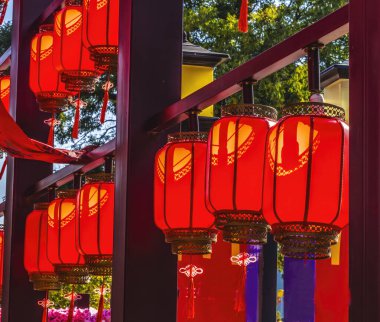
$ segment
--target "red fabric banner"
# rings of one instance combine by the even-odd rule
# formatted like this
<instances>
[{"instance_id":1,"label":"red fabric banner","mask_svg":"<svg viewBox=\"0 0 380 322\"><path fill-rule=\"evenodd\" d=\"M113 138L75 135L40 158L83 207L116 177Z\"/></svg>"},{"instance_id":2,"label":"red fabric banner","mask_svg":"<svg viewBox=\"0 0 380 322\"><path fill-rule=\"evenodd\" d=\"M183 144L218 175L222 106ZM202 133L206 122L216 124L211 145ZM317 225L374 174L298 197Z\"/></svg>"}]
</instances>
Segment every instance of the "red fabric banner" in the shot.
<instances>
[{"instance_id":1,"label":"red fabric banner","mask_svg":"<svg viewBox=\"0 0 380 322\"><path fill-rule=\"evenodd\" d=\"M8 113L3 105L0 102L0 148L6 152L12 157L42 161L50 163L77 163L84 152L85 151L72 151L60 149L56 149L44 143L32 139L27 136Z\"/></svg>"}]
</instances>

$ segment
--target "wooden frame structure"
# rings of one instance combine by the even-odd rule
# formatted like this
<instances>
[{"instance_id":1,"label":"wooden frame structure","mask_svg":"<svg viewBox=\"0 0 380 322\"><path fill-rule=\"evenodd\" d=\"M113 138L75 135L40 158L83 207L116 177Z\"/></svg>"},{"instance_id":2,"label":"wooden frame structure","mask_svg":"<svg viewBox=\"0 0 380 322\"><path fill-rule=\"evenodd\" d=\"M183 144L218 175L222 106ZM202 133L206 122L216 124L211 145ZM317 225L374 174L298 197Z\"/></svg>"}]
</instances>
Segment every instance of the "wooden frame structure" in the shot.
<instances>
[{"instance_id":1,"label":"wooden frame structure","mask_svg":"<svg viewBox=\"0 0 380 322\"><path fill-rule=\"evenodd\" d=\"M6 227L3 309L2 321L12 322L39 321L41 312L35 302L44 295L32 290L22 263L25 217L31 209L31 201L43 197L50 186L59 186L73 179L74 174L87 172L104 162L104 156L115 153L117 170L116 178L115 239L112 295L112 318L114 322L131 321L148 322L161 321L174 322L176 318L176 260L169 252L152 220L152 186L153 178L152 161L155 152L165 139L163 131L187 118L185 112L193 108L202 109L241 90L241 81L252 78L259 80L305 56L304 48L315 42L326 44L350 32L350 97L351 101L350 166L351 193L350 202L350 252L351 322L380 321L379 305L380 301L380 230L379 219L380 201L379 168L380 138L379 85L377 52L380 24L377 13L380 8L378 0L352 0L349 4L244 64L184 99L180 100L180 80L182 53L182 2L177 0L122 0L120 4L120 40L117 124L117 138L88 154L89 162L84 165L71 165L51 175L51 166L38 162L10 158L7 176ZM47 19L61 5L61 0L14 0L11 75L12 79L11 98L11 113L17 122L29 136L45 141L48 133L39 126L42 116L37 107L25 76L29 61L29 42L38 25ZM273 305L265 305L262 322L271 322ZM10 53L0 59L6 65Z\"/></svg>"}]
</instances>

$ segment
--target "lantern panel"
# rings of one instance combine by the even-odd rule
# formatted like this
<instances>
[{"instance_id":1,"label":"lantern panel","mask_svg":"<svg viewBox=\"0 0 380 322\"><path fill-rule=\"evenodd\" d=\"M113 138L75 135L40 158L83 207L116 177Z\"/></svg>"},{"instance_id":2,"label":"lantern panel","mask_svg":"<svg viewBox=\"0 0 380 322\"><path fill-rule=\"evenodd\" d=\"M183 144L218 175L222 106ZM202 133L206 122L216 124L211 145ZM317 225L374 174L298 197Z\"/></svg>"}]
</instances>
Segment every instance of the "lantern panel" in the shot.
<instances>
[{"instance_id":1,"label":"lantern panel","mask_svg":"<svg viewBox=\"0 0 380 322\"><path fill-rule=\"evenodd\" d=\"M209 145L209 150L210 156L207 165L207 178L208 186L206 191L208 203L213 211L261 211L262 205L262 188L264 159L266 136L270 126L270 122L265 119L249 117L224 117L215 123L211 130Z\"/></svg>"},{"instance_id":2,"label":"lantern panel","mask_svg":"<svg viewBox=\"0 0 380 322\"><path fill-rule=\"evenodd\" d=\"M47 231L48 215L46 210L34 210L28 216L26 222L25 235L24 258L24 266L28 273L54 273L54 267L48 259L47 254Z\"/></svg>"},{"instance_id":3,"label":"lantern panel","mask_svg":"<svg viewBox=\"0 0 380 322\"><path fill-rule=\"evenodd\" d=\"M77 203L77 215L76 217L78 225L77 236L78 244L78 248L81 254L86 255L112 255L113 251L113 233L114 211L114 183L89 183L83 186L79 193Z\"/></svg>"},{"instance_id":4,"label":"lantern panel","mask_svg":"<svg viewBox=\"0 0 380 322\"><path fill-rule=\"evenodd\" d=\"M48 209L48 259L55 265L63 264L64 265L70 264L75 265L80 264L84 264L84 260L77 250L75 243L75 218L76 200L73 199L58 198L52 201Z\"/></svg>"},{"instance_id":5,"label":"lantern panel","mask_svg":"<svg viewBox=\"0 0 380 322\"><path fill-rule=\"evenodd\" d=\"M11 83L10 76L4 75L5 76L0 76L0 98L1 102L4 106L7 111L9 112L10 100L10 87Z\"/></svg>"},{"instance_id":6,"label":"lantern panel","mask_svg":"<svg viewBox=\"0 0 380 322\"><path fill-rule=\"evenodd\" d=\"M297 117L287 117L271 130L268 136L268 147L267 154L268 160L265 171L267 179L264 198L265 202L265 217L270 224L281 222L318 222L330 224L339 216L341 209L341 202L343 190L343 164L346 150L345 142L348 130L346 125L335 119L320 117L299 116Z\"/></svg>"}]
</instances>

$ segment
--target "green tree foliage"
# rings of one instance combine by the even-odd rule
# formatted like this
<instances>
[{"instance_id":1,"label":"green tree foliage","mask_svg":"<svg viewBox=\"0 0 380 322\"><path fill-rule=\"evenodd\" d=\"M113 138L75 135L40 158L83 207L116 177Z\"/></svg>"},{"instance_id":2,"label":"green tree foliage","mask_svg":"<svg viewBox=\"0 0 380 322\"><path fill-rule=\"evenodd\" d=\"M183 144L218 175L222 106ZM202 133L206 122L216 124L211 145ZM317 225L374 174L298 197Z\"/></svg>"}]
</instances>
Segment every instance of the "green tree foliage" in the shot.
<instances>
[{"instance_id":1,"label":"green tree foliage","mask_svg":"<svg viewBox=\"0 0 380 322\"><path fill-rule=\"evenodd\" d=\"M12 26L11 22L6 22L8 23L5 23L0 26L0 56L10 47L11 43L11 32Z\"/></svg>"}]
</instances>

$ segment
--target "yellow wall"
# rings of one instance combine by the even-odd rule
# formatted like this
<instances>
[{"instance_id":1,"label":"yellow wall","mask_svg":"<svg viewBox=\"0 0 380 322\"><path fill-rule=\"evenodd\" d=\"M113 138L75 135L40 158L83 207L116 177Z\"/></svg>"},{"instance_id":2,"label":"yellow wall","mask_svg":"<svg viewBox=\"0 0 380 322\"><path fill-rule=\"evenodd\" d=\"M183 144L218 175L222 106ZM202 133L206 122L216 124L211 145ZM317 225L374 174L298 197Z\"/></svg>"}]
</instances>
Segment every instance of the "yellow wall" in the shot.
<instances>
[{"instance_id":1,"label":"yellow wall","mask_svg":"<svg viewBox=\"0 0 380 322\"><path fill-rule=\"evenodd\" d=\"M183 65L182 72L182 92L181 94L183 98L189 95L199 89L210 83L214 80L213 75L213 68L209 67L197 66ZM210 106L202 111L201 116L205 116L212 117L214 116L213 110L213 106Z\"/></svg>"},{"instance_id":2,"label":"yellow wall","mask_svg":"<svg viewBox=\"0 0 380 322\"><path fill-rule=\"evenodd\" d=\"M328 86L324 89L324 93L325 101L328 103L336 105L344 108L346 113L346 120L348 124L349 118L349 80L347 79L341 79L337 81Z\"/></svg>"}]
</instances>

